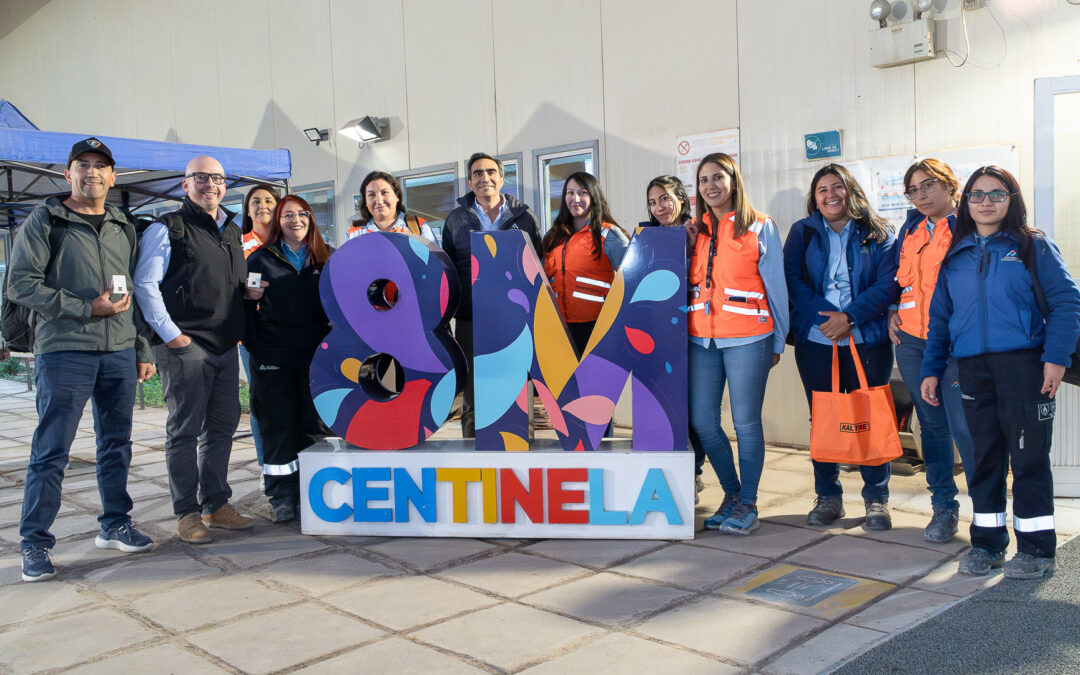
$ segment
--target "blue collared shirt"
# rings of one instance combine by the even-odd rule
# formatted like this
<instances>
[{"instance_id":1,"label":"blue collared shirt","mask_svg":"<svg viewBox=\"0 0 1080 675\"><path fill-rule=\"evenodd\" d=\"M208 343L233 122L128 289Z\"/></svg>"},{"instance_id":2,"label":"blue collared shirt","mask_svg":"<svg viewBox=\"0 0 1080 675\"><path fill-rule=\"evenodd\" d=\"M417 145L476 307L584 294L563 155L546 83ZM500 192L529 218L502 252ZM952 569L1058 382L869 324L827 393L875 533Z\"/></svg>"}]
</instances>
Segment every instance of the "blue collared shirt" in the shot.
<instances>
[{"instance_id":1,"label":"blue collared shirt","mask_svg":"<svg viewBox=\"0 0 1080 675\"><path fill-rule=\"evenodd\" d=\"M146 321L163 342L169 342L183 333L169 316L160 292L160 284L169 265L171 257L171 246L166 225L159 221L151 224L142 235L139 246L139 255L133 280L135 298ZM227 213L223 208L218 207L215 220L221 232L225 228Z\"/></svg>"},{"instance_id":2,"label":"blue collared shirt","mask_svg":"<svg viewBox=\"0 0 1080 675\"><path fill-rule=\"evenodd\" d=\"M495 219L491 220L479 202L474 200L474 209L479 219L481 229L485 231L494 231L498 230L499 226L505 219L508 213L507 201L503 195L500 195L500 201L499 212Z\"/></svg>"},{"instance_id":3,"label":"blue collared shirt","mask_svg":"<svg viewBox=\"0 0 1080 675\"><path fill-rule=\"evenodd\" d=\"M307 261L308 255L308 248L306 244L300 246L298 250L294 252L283 239L280 242L281 249L287 261L298 271L302 270Z\"/></svg>"},{"instance_id":4,"label":"blue collared shirt","mask_svg":"<svg viewBox=\"0 0 1080 675\"><path fill-rule=\"evenodd\" d=\"M850 219L839 234L826 222L825 228L829 250L826 271L825 299L843 312L853 300L850 272L848 267L846 251L851 237L855 234L857 225ZM821 344L831 345L832 341L825 337L816 323L809 331L808 340ZM864 342L857 328L853 327L850 334L857 344ZM846 337L837 343L842 346L849 344Z\"/></svg>"}]
</instances>

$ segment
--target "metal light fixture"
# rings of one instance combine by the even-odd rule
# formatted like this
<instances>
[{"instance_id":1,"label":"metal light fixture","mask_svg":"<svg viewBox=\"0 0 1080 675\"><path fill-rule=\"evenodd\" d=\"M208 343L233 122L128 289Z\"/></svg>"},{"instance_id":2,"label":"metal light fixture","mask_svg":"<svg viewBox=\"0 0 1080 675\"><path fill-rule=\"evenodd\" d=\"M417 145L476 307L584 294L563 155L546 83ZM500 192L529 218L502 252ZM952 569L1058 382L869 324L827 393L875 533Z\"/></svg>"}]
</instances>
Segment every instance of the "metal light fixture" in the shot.
<instances>
[{"instance_id":1,"label":"metal light fixture","mask_svg":"<svg viewBox=\"0 0 1080 675\"><path fill-rule=\"evenodd\" d=\"M308 140L318 146L321 142L329 140L329 129L320 129L313 127L304 129L304 132Z\"/></svg>"},{"instance_id":2,"label":"metal light fixture","mask_svg":"<svg viewBox=\"0 0 1080 675\"><path fill-rule=\"evenodd\" d=\"M338 133L359 143L362 148L366 143L382 141L387 138L389 127L388 118L367 116L351 120L339 129Z\"/></svg>"},{"instance_id":3,"label":"metal light fixture","mask_svg":"<svg viewBox=\"0 0 1080 675\"><path fill-rule=\"evenodd\" d=\"M878 21L881 28L887 27L887 18L891 15L892 7L888 0L873 0L870 6L870 17Z\"/></svg>"},{"instance_id":4,"label":"metal light fixture","mask_svg":"<svg viewBox=\"0 0 1080 675\"><path fill-rule=\"evenodd\" d=\"M913 4L914 6L914 12L913 17L915 21L921 19L923 14L926 13L933 12L935 9L936 0L914 0Z\"/></svg>"}]
</instances>

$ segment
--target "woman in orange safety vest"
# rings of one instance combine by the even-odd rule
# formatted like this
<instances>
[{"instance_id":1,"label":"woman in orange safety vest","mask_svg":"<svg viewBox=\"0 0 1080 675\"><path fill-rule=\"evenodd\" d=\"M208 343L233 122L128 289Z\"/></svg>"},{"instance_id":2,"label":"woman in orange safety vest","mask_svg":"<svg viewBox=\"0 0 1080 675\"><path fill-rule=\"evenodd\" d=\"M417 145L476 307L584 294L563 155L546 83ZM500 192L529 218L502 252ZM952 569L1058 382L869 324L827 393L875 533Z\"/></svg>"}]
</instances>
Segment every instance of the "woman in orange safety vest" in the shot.
<instances>
[{"instance_id":1,"label":"woman in orange safety vest","mask_svg":"<svg viewBox=\"0 0 1080 675\"><path fill-rule=\"evenodd\" d=\"M921 450L933 511L932 519L924 530L924 539L934 543L947 543L958 530L958 491L953 475L955 441L966 472L973 466L973 445L964 416L956 359L950 359L941 387L940 397L946 405L937 407L926 404L920 394L921 370L928 331L930 305L937 283L939 267L952 242L960 190L959 182L949 166L937 159L927 158L911 164L904 176L905 194L914 206L899 233L896 247L898 268L896 276L900 298L896 310L889 312L888 333L894 347L897 365L913 401L921 430Z\"/></svg>"},{"instance_id":2,"label":"woman in orange safety vest","mask_svg":"<svg viewBox=\"0 0 1080 675\"><path fill-rule=\"evenodd\" d=\"M735 160L723 153L705 155L698 167L696 185L697 233L689 268L690 303L688 312L690 425L701 443L726 494L716 513L705 521L705 527L731 534L749 534L758 528L757 490L763 468L765 448L761 418L767 377L783 353L788 326L788 299L780 236L774 220L752 208ZM738 442L739 468L736 472L731 445L721 424L721 402L726 381L731 397L732 420Z\"/></svg>"}]
</instances>

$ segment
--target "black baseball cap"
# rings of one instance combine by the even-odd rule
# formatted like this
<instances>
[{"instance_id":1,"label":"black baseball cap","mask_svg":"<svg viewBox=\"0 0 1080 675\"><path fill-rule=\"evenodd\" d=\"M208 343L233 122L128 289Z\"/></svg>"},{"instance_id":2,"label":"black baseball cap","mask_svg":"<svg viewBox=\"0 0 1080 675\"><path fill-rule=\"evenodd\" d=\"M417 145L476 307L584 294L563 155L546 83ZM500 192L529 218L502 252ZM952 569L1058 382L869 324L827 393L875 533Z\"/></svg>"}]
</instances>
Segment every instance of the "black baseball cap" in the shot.
<instances>
[{"instance_id":1,"label":"black baseball cap","mask_svg":"<svg viewBox=\"0 0 1080 675\"><path fill-rule=\"evenodd\" d=\"M74 144L71 149L68 159L68 165L80 155L89 152L93 152L102 155L107 159L110 166L115 166L115 161L110 150L105 144L95 137L89 137Z\"/></svg>"}]
</instances>

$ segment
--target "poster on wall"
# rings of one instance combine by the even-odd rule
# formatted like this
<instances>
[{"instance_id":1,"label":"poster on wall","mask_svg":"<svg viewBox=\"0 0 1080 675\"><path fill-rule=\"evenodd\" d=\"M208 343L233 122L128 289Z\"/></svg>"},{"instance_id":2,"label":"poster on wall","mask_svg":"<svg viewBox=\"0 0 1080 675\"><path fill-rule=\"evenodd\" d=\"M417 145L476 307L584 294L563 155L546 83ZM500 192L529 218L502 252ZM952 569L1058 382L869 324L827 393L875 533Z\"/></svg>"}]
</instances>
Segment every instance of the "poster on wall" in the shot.
<instances>
[{"instance_id":1,"label":"poster on wall","mask_svg":"<svg viewBox=\"0 0 1080 675\"><path fill-rule=\"evenodd\" d=\"M973 172L980 167L989 164L997 164L1019 177L1019 150L1017 145L1001 145L932 152L865 159L844 164L859 182L863 186L872 207L898 229L905 221L907 212L912 206L904 194L903 178L908 167L919 159L933 157L939 159L949 165L956 175L962 188Z\"/></svg>"},{"instance_id":2,"label":"poster on wall","mask_svg":"<svg viewBox=\"0 0 1080 675\"><path fill-rule=\"evenodd\" d=\"M702 158L710 153L721 152L729 155L739 164L739 130L738 127L675 137L675 174L681 181L690 199L692 210L695 206L695 176L697 167Z\"/></svg>"}]
</instances>

